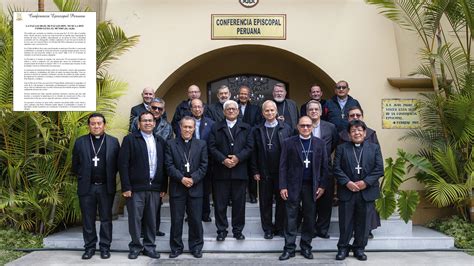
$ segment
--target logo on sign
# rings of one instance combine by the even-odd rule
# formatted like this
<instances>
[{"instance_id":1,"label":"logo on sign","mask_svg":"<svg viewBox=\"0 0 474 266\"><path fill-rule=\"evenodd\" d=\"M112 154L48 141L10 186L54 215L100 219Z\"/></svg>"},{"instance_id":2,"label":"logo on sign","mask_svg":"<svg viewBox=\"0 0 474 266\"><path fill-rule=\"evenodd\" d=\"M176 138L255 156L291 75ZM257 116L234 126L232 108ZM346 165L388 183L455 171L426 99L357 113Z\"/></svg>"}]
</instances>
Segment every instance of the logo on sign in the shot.
<instances>
[{"instance_id":1,"label":"logo on sign","mask_svg":"<svg viewBox=\"0 0 474 266\"><path fill-rule=\"evenodd\" d=\"M258 0L239 0L240 4L245 7L250 8L256 6L258 4Z\"/></svg>"}]
</instances>

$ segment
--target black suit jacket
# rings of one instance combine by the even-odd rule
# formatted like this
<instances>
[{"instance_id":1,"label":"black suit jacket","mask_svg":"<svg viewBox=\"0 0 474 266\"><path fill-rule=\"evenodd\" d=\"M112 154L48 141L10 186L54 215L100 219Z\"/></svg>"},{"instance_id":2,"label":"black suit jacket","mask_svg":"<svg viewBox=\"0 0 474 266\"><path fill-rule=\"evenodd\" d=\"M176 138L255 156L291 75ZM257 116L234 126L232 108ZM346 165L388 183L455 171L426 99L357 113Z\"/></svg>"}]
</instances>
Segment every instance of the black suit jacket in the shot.
<instances>
[{"instance_id":1,"label":"black suit jacket","mask_svg":"<svg viewBox=\"0 0 474 266\"><path fill-rule=\"evenodd\" d=\"M252 154L252 158L250 164L251 172L252 176L256 174L260 175L262 179L267 179L272 178L268 170L268 164L267 151L268 147L266 143L267 138L265 130L265 126L262 122L262 124L257 126L253 132L254 140L254 148ZM279 121L276 127L279 144L282 148L284 140L293 135L294 132L288 124L283 122Z\"/></svg>"},{"instance_id":2,"label":"black suit jacket","mask_svg":"<svg viewBox=\"0 0 474 266\"><path fill-rule=\"evenodd\" d=\"M262 114L261 109L259 106L252 104L248 102L245 109L245 112L242 116L242 112L240 110L240 102L239 105L239 118L241 118L242 122L249 124L252 128L262 123L264 119L263 118Z\"/></svg>"},{"instance_id":3,"label":"black suit jacket","mask_svg":"<svg viewBox=\"0 0 474 266\"><path fill-rule=\"evenodd\" d=\"M191 177L193 181L193 185L190 189L186 187L180 182L186 171L185 165L186 160L184 155L185 151L180 143L183 141L180 136L178 138L167 141L167 144L165 158L165 164L170 178L169 187L169 193L170 197L179 197L188 194L192 197L203 197L203 183L202 181L206 173L208 162L207 146L205 140L192 139L189 154L190 171L191 175L185 177ZM185 156L189 156L187 152Z\"/></svg>"},{"instance_id":4,"label":"black suit jacket","mask_svg":"<svg viewBox=\"0 0 474 266\"><path fill-rule=\"evenodd\" d=\"M234 126L236 127L235 132L233 135L234 141L234 147L231 146L232 139L228 129L226 120L224 120L215 123L209 137L209 151L214 161L213 175L215 180L226 180L237 179L244 180L248 179L247 166L247 162L251 155L253 144L253 139L250 125L249 125L238 120ZM230 155L236 155L239 159L239 163L233 168L228 168L222 163Z\"/></svg>"},{"instance_id":5,"label":"black suit jacket","mask_svg":"<svg viewBox=\"0 0 474 266\"><path fill-rule=\"evenodd\" d=\"M219 101L208 106L208 112L207 116L209 117L216 122L219 122L225 119L225 117L223 111L223 103L222 105Z\"/></svg>"},{"instance_id":6,"label":"black suit jacket","mask_svg":"<svg viewBox=\"0 0 474 266\"><path fill-rule=\"evenodd\" d=\"M119 155L119 170L121 178L122 191L133 191L156 191L165 192L167 191L168 179L165 170L164 162L165 158L165 150L166 142L160 137L155 137L157 156L157 168L154 177L150 185L149 174L149 165L147 148L145 140L139 131L137 132L131 133L124 137Z\"/></svg>"},{"instance_id":7,"label":"black suit jacket","mask_svg":"<svg viewBox=\"0 0 474 266\"><path fill-rule=\"evenodd\" d=\"M285 140L282 147L282 151L280 159L280 166L279 189L288 189L288 200L292 201L296 201L298 196L301 192L303 180L304 161L301 144L299 139L299 135L293 136ZM325 143L320 139L312 136L311 141L311 150L313 151L310 166L311 166L313 181L313 200L316 201L316 192L319 187L326 189L328 181L328 157L326 153Z\"/></svg>"},{"instance_id":8,"label":"black suit jacket","mask_svg":"<svg viewBox=\"0 0 474 266\"><path fill-rule=\"evenodd\" d=\"M367 184L367 188L362 191L362 195L365 201L375 201L379 196L379 178L384 175L383 159L379 145L364 141L363 146L363 150L361 160L361 179L359 179L355 167L357 166L353 149L354 145L352 142L347 142L339 145L336 150L336 154L334 164L334 174L336 177L339 185L338 188L338 198L342 201L347 201L351 200L354 193L347 188L346 185L349 181L357 182L356 181L362 180Z\"/></svg>"},{"instance_id":9,"label":"black suit jacket","mask_svg":"<svg viewBox=\"0 0 474 266\"><path fill-rule=\"evenodd\" d=\"M73 173L78 177L78 188L77 192L79 196L85 195L89 192L91 183L91 170L92 164L91 149L90 134L88 134L78 138L74 145L72 157L72 167ZM105 134L105 138L106 166L106 178L107 192L111 194L116 192L116 185L117 163L120 147L117 138L107 134Z\"/></svg>"},{"instance_id":10,"label":"black suit jacket","mask_svg":"<svg viewBox=\"0 0 474 266\"><path fill-rule=\"evenodd\" d=\"M141 103L137 105L132 107L130 113L129 130L129 132L132 132L132 123L135 117L138 117L142 112L149 111L145 108L144 103Z\"/></svg>"}]
</instances>

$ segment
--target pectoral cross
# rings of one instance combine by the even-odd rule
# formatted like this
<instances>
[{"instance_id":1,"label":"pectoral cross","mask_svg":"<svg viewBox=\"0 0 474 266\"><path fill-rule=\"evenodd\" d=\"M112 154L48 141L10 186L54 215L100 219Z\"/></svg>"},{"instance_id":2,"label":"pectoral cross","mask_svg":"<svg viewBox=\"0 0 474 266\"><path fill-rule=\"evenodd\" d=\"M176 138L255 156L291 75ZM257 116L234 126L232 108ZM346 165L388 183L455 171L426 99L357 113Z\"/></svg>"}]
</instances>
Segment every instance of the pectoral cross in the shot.
<instances>
[{"instance_id":1,"label":"pectoral cross","mask_svg":"<svg viewBox=\"0 0 474 266\"><path fill-rule=\"evenodd\" d=\"M354 168L357 170L357 174L360 174L360 170L362 169L358 163L357 167Z\"/></svg>"},{"instance_id":2,"label":"pectoral cross","mask_svg":"<svg viewBox=\"0 0 474 266\"><path fill-rule=\"evenodd\" d=\"M184 166L185 166L187 172L189 173L190 171L190 165L188 161Z\"/></svg>"},{"instance_id":3,"label":"pectoral cross","mask_svg":"<svg viewBox=\"0 0 474 266\"><path fill-rule=\"evenodd\" d=\"M344 113L341 114L341 119L344 119Z\"/></svg>"},{"instance_id":4,"label":"pectoral cross","mask_svg":"<svg viewBox=\"0 0 474 266\"><path fill-rule=\"evenodd\" d=\"M99 160L100 162L100 159L96 156L91 160L94 161L94 167L97 167L98 163Z\"/></svg>"},{"instance_id":5,"label":"pectoral cross","mask_svg":"<svg viewBox=\"0 0 474 266\"><path fill-rule=\"evenodd\" d=\"M305 165L305 168L308 168L310 163L310 162L307 158L303 161Z\"/></svg>"},{"instance_id":6,"label":"pectoral cross","mask_svg":"<svg viewBox=\"0 0 474 266\"><path fill-rule=\"evenodd\" d=\"M268 149L271 150L273 144L271 142L266 145L268 145Z\"/></svg>"}]
</instances>

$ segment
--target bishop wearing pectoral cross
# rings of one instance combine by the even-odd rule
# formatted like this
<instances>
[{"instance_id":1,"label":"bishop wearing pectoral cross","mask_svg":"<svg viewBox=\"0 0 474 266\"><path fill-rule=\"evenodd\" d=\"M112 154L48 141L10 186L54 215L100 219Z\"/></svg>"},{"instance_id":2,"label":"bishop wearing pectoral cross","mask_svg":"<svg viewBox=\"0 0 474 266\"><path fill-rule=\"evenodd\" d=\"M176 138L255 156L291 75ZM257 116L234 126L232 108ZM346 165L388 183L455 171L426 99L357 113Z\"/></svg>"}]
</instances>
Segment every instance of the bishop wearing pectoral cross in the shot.
<instances>
[{"instance_id":1,"label":"bishop wearing pectoral cross","mask_svg":"<svg viewBox=\"0 0 474 266\"><path fill-rule=\"evenodd\" d=\"M303 209L301 213L303 214L303 220L300 243L301 253L306 259L313 259L311 242L313 237L315 222L316 200L324 194L328 181L328 161L327 150L325 146L325 142L318 138L312 136L313 122L308 116L304 116L299 119L297 126L299 135L290 137L283 142L280 162L280 172L279 185L281 198L285 201L286 209L286 227L284 231L285 243L282 255L278 258L281 260L286 260L294 256L296 247L296 239L298 228L298 215L300 204L302 202Z\"/></svg>"},{"instance_id":2,"label":"bishop wearing pectoral cross","mask_svg":"<svg viewBox=\"0 0 474 266\"><path fill-rule=\"evenodd\" d=\"M338 186L339 208L339 223L340 237L338 243L338 252L336 256L336 260L344 260L351 247L357 260L368 260L364 252L368 239L370 218L375 210L374 206L374 202L379 196L379 178L383 176L383 159L379 145L365 140L367 128L364 122L359 120L354 120L349 122L347 130L349 134L351 141L339 145L336 150L334 165L334 174L337 178ZM351 245L349 241L354 234L354 241Z\"/></svg>"},{"instance_id":3,"label":"bishop wearing pectoral cross","mask_svg":"<svg viewBox=\"0 0 474 266\"><path fill-rule=\"evenodd\" d=\"M202 257L203 237L202 216L204 187L203 182L207 169L208 161L207 146L205 141L194 138L193 135L196 123L194 118L185 115L179 123L180 129L180 136L168 141L165 156L165 163L170 180L169 185L170 207L171 219L170 242L170 258L175 258L182 254L184 250L184 246L182 238L184 217L185 211L187 215L189 230L188 244L190 252L194 257L198 258Z\"/></svg>"}]
</instances>

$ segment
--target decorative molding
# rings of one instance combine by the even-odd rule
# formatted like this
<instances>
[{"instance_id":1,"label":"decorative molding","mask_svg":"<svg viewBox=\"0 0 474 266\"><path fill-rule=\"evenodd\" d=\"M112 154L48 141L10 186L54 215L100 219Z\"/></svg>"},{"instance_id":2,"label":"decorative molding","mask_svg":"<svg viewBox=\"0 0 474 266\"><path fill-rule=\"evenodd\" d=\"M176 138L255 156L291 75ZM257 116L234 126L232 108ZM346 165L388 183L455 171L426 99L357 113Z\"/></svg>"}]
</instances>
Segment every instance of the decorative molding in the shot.
<instances>
[{"instance_id":1,"label":"decorative molding","mask_svg":"<svg viewBox=\"0 0 474 266\"><path fill-rule=\"evenodd\" d=\"M428 78L417 78L395 77L391 77L386 79L388 80L388 81L391 86L398 88L402 90L408 90L412 89L417 90L433 90L433 87L432 80Z\"/></svg>"}]
</instances>

